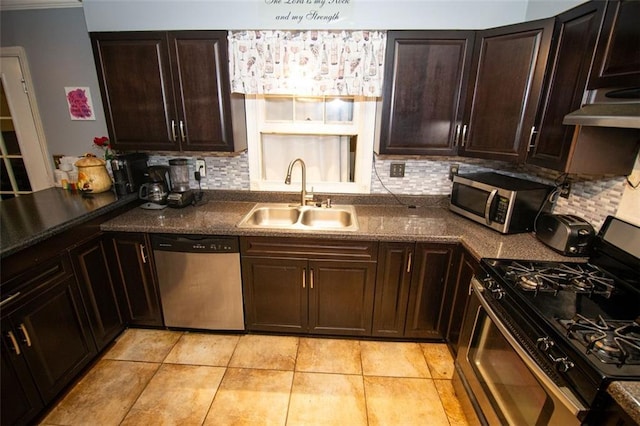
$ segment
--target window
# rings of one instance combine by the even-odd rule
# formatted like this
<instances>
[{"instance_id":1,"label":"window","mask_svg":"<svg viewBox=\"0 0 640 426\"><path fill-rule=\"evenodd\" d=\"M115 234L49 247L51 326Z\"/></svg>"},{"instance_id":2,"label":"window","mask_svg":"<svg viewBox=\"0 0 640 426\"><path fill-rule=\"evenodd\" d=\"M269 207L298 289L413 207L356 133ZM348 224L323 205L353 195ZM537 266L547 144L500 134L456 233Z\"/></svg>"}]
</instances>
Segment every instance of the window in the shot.
<instances>
[{"instance_id":1,"label":"window","mask_svg":"<svg viewBox=\"0 0 640 426\"><path fill-rule=\"evenodd\" d=\"M306 164L307 178L307 191L330 193L369 193L370 189L376 101L371 98L330 96L323 97L281 96L264 96L254 95L246 98L250 183L250 190L291 192L300 190L301 173L294 168L291 185L284 184L288 163L300 157Z\"/></svg>"}]
</instances>

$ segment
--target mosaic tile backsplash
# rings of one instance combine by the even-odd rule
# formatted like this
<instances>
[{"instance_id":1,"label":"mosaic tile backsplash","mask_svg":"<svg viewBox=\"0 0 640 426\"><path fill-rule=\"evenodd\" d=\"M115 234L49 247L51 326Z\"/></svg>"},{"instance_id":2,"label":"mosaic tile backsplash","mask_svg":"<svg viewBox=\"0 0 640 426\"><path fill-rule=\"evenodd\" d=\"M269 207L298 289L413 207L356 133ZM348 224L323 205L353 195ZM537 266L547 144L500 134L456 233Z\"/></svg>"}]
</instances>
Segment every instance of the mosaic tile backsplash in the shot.
<instances>
[{"instance_id":1,"label":"mosaic tile backsplash","mask_svg":"<svg viewBox=\"0 0 640 426\"><path fill-rule=\"evenodd\" d=\"M448 195L451 190L451 182L448 178L450 164L457 164L461 174L485 171L494 171L513 176L553 185L560 173L527 165L513 165L508 163L459 157L420 157L394 158L376 157L371 180L371 194L424 195ZM625 178L618 176L579 176L572 176L571 192L568 198L558 198L553 209L554 213L577 215L589 221L595 229L599 229L607 215L615 215L625 187ZM206 175L200 182L202 189L249 190L249 170L247 153L243 152L238 154L205 157ZM389 175L391 162L401 162L405 164L405 177L392 179ZM178 156L151 155L149 161L149 165L167 165L169 160ZM188 157L191 179L190 186L194 189L198 189L198 183L194 177L196 157Z\"/></svg>"}]
</instances>

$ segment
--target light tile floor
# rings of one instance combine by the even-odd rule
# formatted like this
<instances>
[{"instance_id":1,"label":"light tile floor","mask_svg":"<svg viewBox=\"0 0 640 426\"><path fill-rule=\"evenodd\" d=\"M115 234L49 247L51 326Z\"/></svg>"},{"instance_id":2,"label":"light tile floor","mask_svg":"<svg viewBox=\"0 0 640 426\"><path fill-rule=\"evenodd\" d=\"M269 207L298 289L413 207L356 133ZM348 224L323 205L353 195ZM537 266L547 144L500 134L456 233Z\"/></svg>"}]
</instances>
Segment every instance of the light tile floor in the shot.
<instances>
[{"instance_id":1,"label":"light tile floor","mask_svg":"<svg viewBox=\"0 0 640 426\"><path fill-rule=\"evenodd\" d=\"M339 339L254 335L225 335L137 329L128 329L44 418L42 425L324 425L467 425L466 420L452 387L453 360L445 344L435 343L383 342Z\"/></svg>"}]
</instances>

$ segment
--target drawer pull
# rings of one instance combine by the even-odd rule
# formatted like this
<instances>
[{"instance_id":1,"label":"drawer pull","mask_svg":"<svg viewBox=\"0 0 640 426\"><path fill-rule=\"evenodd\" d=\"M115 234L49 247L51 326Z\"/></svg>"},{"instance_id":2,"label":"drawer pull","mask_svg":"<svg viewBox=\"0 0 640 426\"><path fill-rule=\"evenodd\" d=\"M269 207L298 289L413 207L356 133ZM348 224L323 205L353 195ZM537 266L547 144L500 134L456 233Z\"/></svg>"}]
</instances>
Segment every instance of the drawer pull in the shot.
<instances>
[{"instance_id":1,"label":"drawer pull","mask_svg":"<svg viewBox=\"0 0 640 426\"><path fill-rule=\"evenodd\" d=\"M9 331L8 333L8 337L10 338L13 348L16 354L16 355L20 355L21 353L18 343L12 331Z\"/></svg>"},{"instance_id":2,"label":"drawer pull","mask_svg":"<svg viewBox=\"0 0 640 426\"><path fill-rule=\"evenodd\" d=\"M29 335L25 326L24 323L21 323L19 327L22 332L24 336L24 341L28 347L31 347L31 341Z\"/></svg>"},{"instance_id":3,"label":"drawer pull","mask_svg":"<svg viewBox=\"0 0 640 426\"><path fill-rule=\"evenodd\" d=\"M11 295L1 302L0 303L0 307L1 307L7 304L18 297L19 295L20 297L20 293L19 291Z\"/></svg>"},{"instance_id":4,"label":"drawer pull","mask_svg":"<svg viewBox=\"0 0 640 426\"><path fill-rule=\"evenodd\" d=\"M312 269L310 269L310 289L313 289L314 287L314 270Z\"/></svg>"},{"instance_id":5,"label":"drawer pull","mask_svg":"<svg viewBox=\"0 0 640 426\"><path fill-rule=\"evenodd\" d=\"M303 268L302 273L302 285L303 289L306 288L306 268Z\"/></svg>"},{"instance_id":6,"label":"drawer pull","mask_svg":"<svg viewBox=\"0 0 640 426\"><path fill-rule=\"evenodd\" d=\"M141 258L142 261L145 265L147 262L147 257L145 253L145 247L142 243L139 247Z\"/></svg>"},{"instance_id":7,"label":"drawer pull","mask_svg":"<svg viewBox=\"0 0 640 426\"><path fill-rule=\"evenodd\" d=\"M412 252L409 252L409 254L407 264L407 268L406 272L408 273L411 272L412 256Z\"/></svg>"}]
</instances>

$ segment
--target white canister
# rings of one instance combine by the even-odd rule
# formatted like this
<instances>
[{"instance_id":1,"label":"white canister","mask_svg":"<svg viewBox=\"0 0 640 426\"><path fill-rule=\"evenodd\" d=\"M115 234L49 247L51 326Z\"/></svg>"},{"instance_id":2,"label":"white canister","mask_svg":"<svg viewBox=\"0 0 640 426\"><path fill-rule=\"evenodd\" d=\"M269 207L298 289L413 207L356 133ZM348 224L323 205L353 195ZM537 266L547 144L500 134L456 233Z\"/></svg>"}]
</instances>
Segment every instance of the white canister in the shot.
<instances>
[{"instance_id":1,"label":"white canister","mask_svg":"<svg viewBox=\"0 0 640 426\"><path fill-rule=\"evenodd\" d=\"M61 169L57 169L55 170L54 171L54 183L56 187L62 187L63 185L63 180L67 180L68 182L69 177L66 171L60 170Z\"/></svg>"}]
</instances>

